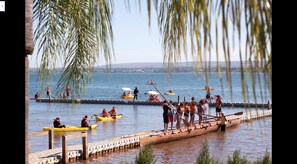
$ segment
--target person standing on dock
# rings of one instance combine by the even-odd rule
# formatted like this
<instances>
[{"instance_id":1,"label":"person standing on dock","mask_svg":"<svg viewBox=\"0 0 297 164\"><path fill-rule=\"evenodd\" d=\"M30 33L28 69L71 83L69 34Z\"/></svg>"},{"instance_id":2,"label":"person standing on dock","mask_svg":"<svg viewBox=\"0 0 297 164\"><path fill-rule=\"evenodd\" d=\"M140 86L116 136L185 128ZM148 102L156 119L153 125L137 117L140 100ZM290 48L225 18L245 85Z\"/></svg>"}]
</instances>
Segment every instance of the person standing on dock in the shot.
<instances>
[{"instance_id":1,"label":"person standing on dock","mask_svg":"<svg viewBox=\"0 0 297 164\"><path fill-rule=\"evenodd\" d=\"M190 112L190 107L188 103L189 102L185 102L184 113L184 118L186 121L187 123L188 121L188 120Z\"/></svg>"},{"instance_id":2,"label":"person standing on dock","mask_svg":"<svg viewBox=\"0 0 297 164\"><path fill-rule=\"evenodd\" d=\"M216 116L219 117L221 116L221 111L222 101L222 97L221 99L220 95L217 95L213 98L216 99L216 105L215 103L216 109Z\"/></svg>"},{"instance_id":3,"label":"person standing on dock","mask_svg":"<svg viewBox=\"0 0 297 164\"><path fill-rule=\"evenodd\" d=\"M268 100L267 105L267 110L270 110L272 108L271 105L270 100Z\"/></svg>"},{"instance_id":4,"label":"person standing on dock","mask_svg":"<svg viewBox=\"0 0 297 164\"><path fill-rule=\"evenodd\" d=\"M168 131L168 124L169 122L168 113L171 109L168 105L167 101L165 99L162 105L163 105L163 115L164 129L164 133L167 133Z\"/></svg>"},{"instance_id":5,"label":"person standing on dock","mask_svg":"<svg viewBox=\"0 0 297 164\"><path fill-rule=\"evenodd\" d=\"M182 117L184 110L183 104L182 103L178 103L177 106L177 118L176 129L180 129L181 127L181 123Z\"/></svg>"},{"instance_id":6,"label":"person standing on dock","mask_svg":"<svg viewBox=\"0 0 297 164\"><path fill-rule=\"evenodd\" d=\"M47 98L48 96L50 101L51 98L51 94L50 91L51 93L50 88L51 87L47 86L46 91Z\"/></svg>"},{"instance_id":7,"label":"person standing on dock","mask_svg":"<svg viewBox=\"0 0 297 164\"><path fill-rule=\"evenodd\" d=\"M197 112L197 102L196 102L194 97L191 98L190 109L190 125L193 126L194 126L195 115Z\"/></svg>"},{"instance_id":8,"label":"person standing on dock","mask_svg":"<svg viewBox=\"0 0 297 164\"><path fill-rule=\"evenodd\" d=\"M66 98L67 100L70 94L70 87L68 85L66 88Z\"/></svg>"},{"instance_id":9,"label":"person standing on dock","mask_svg":"<svg viewBox=\"0 0 297 164\"><path fill-rule=\"evenodd\" d=\"M210 101L211 103L211 98L212 100L210 90L214 90L214 88L211 88L211 87L207 85L206 87L205 85L206 95L206 99Z\"/></svg>"},{"instance_id":10,"label":"person standing on dock","mask_svg":"<svg viewBox=\"0 0 297 164\"><path fill-rule=\"evenodd\" d=\"M136 86L133 92L134 96L133 101L138 99L138 95L139 91L137 87Z\"/></svg>"},{"instance_id":11,"label":"person standing on dock","mask_svg":"<svg viewBox=\"0 0 297 164\"><path fill-rule=\"evenodd\" d=\"M197 107L197 112L199 119L199 125L201 125L202 121L202 117L204 110L204 101L205 100L201 99L198 104Z\"/></svg>"},{"instance_id":12,"label":"person standing on dock","mask_svg":"<svg viewBox=\"0 0 297 164\"><path fill-rule=\"evenodd\" d=\"M174 116L175 112L174 114L174 109L170 109L170 111L168 113L168 118L171 125L170 129L171 127L171 131L173 128Z\"/></svg>"},{"instance_id":13,"label":"person standing on dock","mask_svg":"<svg viewBox=\"0 0 297 164\"><path fill-rule=\"evenodd\" d=\"M37 91L34 97L36 98L34 99L37 99L39 98L39 93Z\"/></svg>"}]
</instances>

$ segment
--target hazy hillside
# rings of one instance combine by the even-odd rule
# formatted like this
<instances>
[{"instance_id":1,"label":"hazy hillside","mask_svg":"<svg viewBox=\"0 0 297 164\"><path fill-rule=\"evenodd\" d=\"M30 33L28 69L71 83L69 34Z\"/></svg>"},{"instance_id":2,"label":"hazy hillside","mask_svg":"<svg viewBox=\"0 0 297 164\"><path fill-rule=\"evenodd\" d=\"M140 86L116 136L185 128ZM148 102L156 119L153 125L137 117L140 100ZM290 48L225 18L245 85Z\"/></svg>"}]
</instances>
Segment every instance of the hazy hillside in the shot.
<instances>
[{"instance_id":1,"label":"hazy hillside","mask_svg":"<svg viewBox=\"0 0 297 164\"><path fill-rule=\"evenodd\" d=\"M168 72L168 67L167 63L157 62L152 63L152 62L147 63L143 62L144 63L132 63L116 64L112 64L111 67L111 72ZM173 67L172 72L193 72L194 70L194 66L193 62L181 62L174 66ZM238 61L232 61L231 64L231 70L234 71L239 71L240 66L240 62ZM106 64L95 68L95 72L106 72L107 70ZM210 70L215 72L216 70L217 62L211 62L210 65ZM226 70L225 62L219 62L221 68L221 72ZM35 68L31 68L31 71L35 72L38 70ZM199 71L202 71L201 65L199 65L200 69ZM206 63L209 64L209 62Z\"/></svg>"},{"instance_id":2,"label":"hazy hillside","mask_svg":"<svg viewBox=\"0 0 297 164\"><path fill-rule=\"evenodd\" d=\"M157 62L145 62L141 63L130 63L118 64L114 64L113 63L112 68L148 68L146 67L156 68L167 67L167 63ZM177 67L185 67L189 66L193 67L193 62L182 62L177 64ZM238 61L232 61L231 63L231 67L238 67L240 66L240 62ZM225 62L223 61L219 62L219 63L221 67L225 67ZM215 61L216 62L211 62L211 67L216 67L217 62ZM102 68L107 66L101 66L98 68L102 67ZM206 63L209 64L209 62Z\"/></svg>"}]
</instances>

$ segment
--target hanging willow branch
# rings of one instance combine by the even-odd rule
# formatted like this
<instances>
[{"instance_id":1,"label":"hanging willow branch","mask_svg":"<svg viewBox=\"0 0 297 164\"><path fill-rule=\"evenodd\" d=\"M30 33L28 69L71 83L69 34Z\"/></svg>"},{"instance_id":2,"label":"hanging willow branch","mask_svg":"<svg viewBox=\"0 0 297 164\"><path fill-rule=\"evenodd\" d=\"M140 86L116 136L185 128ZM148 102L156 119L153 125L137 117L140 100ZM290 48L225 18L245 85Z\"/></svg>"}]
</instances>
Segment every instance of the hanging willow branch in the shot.
<instances>
[{"instance_id":1,"label":"hanging willow branch","mask_svg":"<svg viewBox=\"0 0 297 164\"><path fill-rule=\"evenodd\" d=\"M215 51L217 66L217 70L222 90L223 85L221 65L219 65L219 61L225 61L227 82L232 96L231 56L238 55L240 60L240 71L241 75L242 91L244 102L250 101L247 88L249 80L251 78L253 91L256 84L260 85L265 84L271 94L272 62L272 0L223 0L219 1L205 0L147 0L148 19L149 17L148 27L151 23L151 15L152 3L157 13L158 27L162 38L163 62L166 63L169 71L181 60L182 54L187 60L190 55L195 63L194 70L198 73L201 68L207 85L209 76L211 54ZM57 87L57 93L62 92L67 85L74 86L75 95L80 96L83 90L82 89L91 79L94 65L102 54L107 64L109 64L113 56L113 33L111 24L113 7L113 0L97 0L93 1L85 0L84 1L78 0L34 0L34 18L38 23L34 34L36 43L38 44L38 54L42 54L41 58L40 75L41 81L44 82L49 76L51 70L57 66L59 61L63 64L63 69ZM236 39L239 47L238 51L231 50L233 49ZM125 0L125 4L130 8L130 4L129 0ZM264 76L264 82L260 81L260 76ZM140 2L142 1L138 0L139 5L135 5L141 8ZM219 58L223 52L224 59ZM255 100L256 98L255 91L253 93ZM262 96L262 87L260 87L261 91Z\"/></svg>"},{"instance_id":2,"label":"hanging willow branch","mask_svg":"<svg viewBox=\"0 0 297 164\"><path fill-rule=\"evenodd\" d=\"M195 62L194 69L197 73L202 68L204 76L206 77L206 85L208 85L208 77L210 62L210 58L212 46L212 38L215 38L215 46L217 66L217 71L222 85L221 67L218 62L222 60L225 61L226 71L227 83L230 88L232 102L231 56L238 55L240 60L240 67L243 97L245 102L250 100L246 100L248 92L246 88L249 79L251 79L254 99L256 103L255 85L264 83L268 88L271 94L272 62L272 13L272 0L224 0L218 1L206 0L166 0L156 3L161 7L156 7L158 13L159 27L162 40L163 53L164 57L164 62L168 62L169 69L181 60L182 51L187 58L187 36L189 36L192 60ZM239 47L238 52L231 52L231 37L233 42L233 49L236 38ZM219 59L219 47L223 46L223 59ZM259 73L263 74L265 80L262 83ZM246 46L242 48L243 40ZM246 40L241 39L243 34ZM260 85L261 95L263 91ZM215 30L211 29L215 26ZM243 33L245 30L246 34Z\"/></svg>"},{"instance_id":3,"label":"hanging willow branch","mask_svg":"<svg viewBox=\"0 0 297 164\"><path fill-rule=\"evenodd\" d=\"M102 53L105 60L109 67L113 54L113 33L111 24L113 4L112 1L104 0L99 0L91 1L87 0L81 1L65 0L59 1L49 0L34 0L34 19L37 23L37 27L34 34L35 40L38 44L38 54L41 54L41 63L39 73L42 82L41 86L43 87L45 81L48 81L50 73L58 66L60 61L63 67L60 78L57 85L56 94L63 93L67 85L71 86L73 92L72 96L80 97L85 89L86 84L90 82L93 72L93 68Z\"/></svg>"}]
</instances>

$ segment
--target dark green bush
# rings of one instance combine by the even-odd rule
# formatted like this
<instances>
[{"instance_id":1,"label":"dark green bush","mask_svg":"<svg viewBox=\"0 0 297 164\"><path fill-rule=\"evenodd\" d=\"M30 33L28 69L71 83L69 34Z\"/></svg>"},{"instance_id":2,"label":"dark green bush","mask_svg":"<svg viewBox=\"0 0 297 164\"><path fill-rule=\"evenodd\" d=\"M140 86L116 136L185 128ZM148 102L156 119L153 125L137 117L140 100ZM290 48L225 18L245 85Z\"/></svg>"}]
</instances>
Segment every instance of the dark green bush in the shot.
<instances>
[{"instance_id":1,"label":"dark green bush","mask_svg":"<svg viewBox=\"0 0 297 164\"><path fill-rule=\"evenodd\" d=\"M142 148L141 149L138 156L136 156L135 163L138 164L155 164L156 162L156 160L152 150L152 146L150 145L146 145Z\"/></svg>"},{"instance_id":2,"label":"dark green bush","mask_svg":"<svg viewBox=\"0 0 297 164\"><path fill-rule=\"evenodd\" d=\"M208 145L208 143L206 140L203 144L202 148L197 159L196 160L196 164L218 164L218 160L217 162L213 157L210 157Z\"/></svg>"},{"instance_id":3,"label":"dark green bush","mask_svg":"<svg viewBox=\"0 0 297 164\"><path fill-rule=\"evenodd\" d=\"M241 157L240 155L240 151L238 150L236 150L233 154L233 155L232 159L229 155L228 157L227 164L250 164L250 163L246 158L245 156Z\"/></svg>"}]
</instances>

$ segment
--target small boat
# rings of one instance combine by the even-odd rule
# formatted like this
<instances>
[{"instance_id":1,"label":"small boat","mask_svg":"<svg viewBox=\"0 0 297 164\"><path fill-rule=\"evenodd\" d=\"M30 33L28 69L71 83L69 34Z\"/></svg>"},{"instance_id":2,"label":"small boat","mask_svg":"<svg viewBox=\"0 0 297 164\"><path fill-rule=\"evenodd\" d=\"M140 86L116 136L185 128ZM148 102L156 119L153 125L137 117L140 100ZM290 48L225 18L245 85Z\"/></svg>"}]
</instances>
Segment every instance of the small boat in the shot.
<instances>
[{"instance_id":1,"label":"small boat","mask_svg":"<svg viewBox=\"0 0 297 164\"><path fill-rule=\"evenodd\" d=\"M160 94L156 91L148 91L149 97L148 101L151 102L160 102L163 101L159 98L161 97L158 97L158 94Z\"/></svg>"},{"instance_id":2,"label":"small boat","mask_svg":"<svg viewBox=\"0 0 297 164\"><path fill-rule=\"evenodd\" d=\"M97 124L93 124L93 125L90 126L92 127L88 127L72 126L66 126L66 128L59 128L49 127L45 127L44 126L43 131L48 131L52 129L55 131L53 132L64 132L79 131L87 131L88 129L93 130L97 128Z\"/></svg>"},{"instance_id":3,"label":"small boat","mask_svg":"<svg viewBox=\"0 0 297 164\"><path fill-rule=\"evenodd\" d=\"M170 96L174 96L175 94L176 93L171 93L167 92L166 95Z\"/></svg>"},{"instance_id":4,"label":"small boat","mask_svg":"<svg viewBox=\"0 0 297 164\"><path fill-rule=\"evenodd\" d=\"M174 96L176 94L172 92L167 92L166 95L170 96Z\"/></svg>"},{"instance_id":5,"label":"small boat","mask_svg":"<svg viewBox=\"0 0 297 164\"><path fill-rule=\"evenodd\" d=\"M125 87L121 89L125 90L124 91L124 92L121 96L121 98L126 99L132 99L135 97L131 94L132 90L132 89Z\"/></svg>"},{"instance_id":6,"label":"small boat","mask_svg":"<svg viewBox=\"0 0 297 164\"><path fill-rule=\"evenodd\" d=\"M175 93L171 90L169 90L166 94L166 95L171 96L175 95Z\"/></svg>"},{"instance_id":7,"label":"small boat","mask_svg":"<svg viewBox=\"0 0 297 164\"><path fill-rule=\"evenodd\" d=\"M96 116L96 121L108 121L116 119L120 119L122 116L122 114L117 114L115 117L109 116L108 117Z\"/></svg>"}]
</instances>

